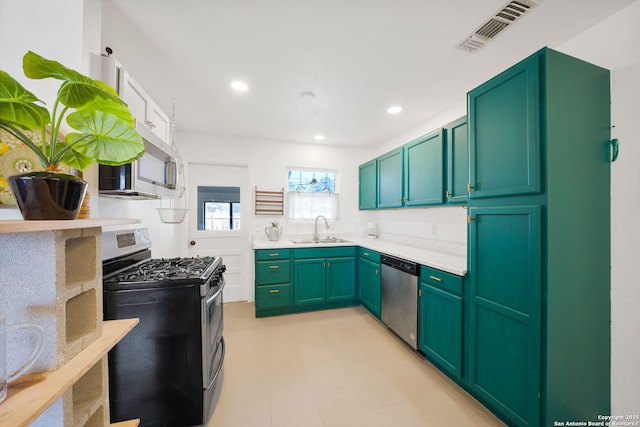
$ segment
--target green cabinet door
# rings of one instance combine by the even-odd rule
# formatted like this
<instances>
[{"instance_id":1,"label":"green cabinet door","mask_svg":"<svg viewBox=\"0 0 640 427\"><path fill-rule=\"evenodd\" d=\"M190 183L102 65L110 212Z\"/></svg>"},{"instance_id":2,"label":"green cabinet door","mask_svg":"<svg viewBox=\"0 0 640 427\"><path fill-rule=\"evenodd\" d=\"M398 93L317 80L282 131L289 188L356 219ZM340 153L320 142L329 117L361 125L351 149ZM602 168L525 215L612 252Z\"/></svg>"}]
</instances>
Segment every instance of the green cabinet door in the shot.
<instances>
[{"instance_id":1,"label":"green cabinet door","mask_svg":"<svg viewBox=\"0 0 640 427\"><path fill-rule=\"evenodd\" d=\"M375 159L359 166L359 209L362 210L373 209L377 208L377 162Z\"/></svg>"},{"instance_id":2,"label":"green cabinet door","mask_svg":"<svg viewBox=\"0 0 640 427\"><path fill-rule=\"evenodd\" d=\"M436 204L442 204L444 191L443 134L442 129L422 137L404 146L404 194L403 198L404 206L420 206Z\"/></svg>"},{"instance_id":3,"label":"green cabinet door","mask_svg":"<svg viewBox=\"0 0 640 427\"><path fill-rule=\"evenodd\" d=\"M540 417L541 335L541 206L501 206L497 207L470 207L469 242L469 265L470 285L468 305L469 318L466 328L469 348L468 355L468 384L473 391L508 417L510 425L527 426L538 426Z\"/></svg>"},{"instance_id":4,"label":"green cabinet door","mask_svg":"<svg viewBox=\"0 0 640 427\"><path fill-rule=\"evenodd\" d=\"M466 203L468 199L469 167L468 144L468 133L467 118L465 116L447 125L445 129L445 135L447 151L447 181L445 197L447 203L451 204L458 203Z\"/></svg>"},{"instance_id":5,"label":"green cabinet door","mask_svg":"<svg viewBox=\"0 0 640 427\"><path fill-rule=\"evenodd\" d=\"M378 169L377 181L378 185L377 191L378 195L377 199L379 208L387 208L402 207L403 191L403 149L400 147L382 156L377 159Z\"/></svg>"},{"instance_id":6,"label":"green cabinet door","mask_svg":"<svg viewBox=\"0 0 640 427\"><path fill-rule=\"evenodd\" d=\"M355 288L356 270L354 257L343 257L339 258L326 258L326 282L327 302L354 300L356 296Z\"/></svg>"},{"instance_id":7,"label":"green cabinet door","mask_svg":"<svg viewBox=\"0 0 640 427\"><path fill-rule=\"evenodd\" d=\"M325 284L325 259L297 259L293 261L294 271L294 278L293 282L294 292L294 304L298 305L324 303L326 299Z\"/></svg>"},{"instance_id":8,"label":"green cabinet door","mask_svg":"<svg viewBox=\"0 0 640 427\"><path fill-rule=\"evenodd\" d=\"M380 318L381 291L380 282L380 264L365 258L361 257L359 259L359 277L358 279L360 300L363 306L371 312L375 317Z\"/></svg>"},{"instance_id":9,"label":"green cabinet door","mask_svg":"<svg viewBox=\"0 0 640 427\"><path fill-rule=\"evenodd\" d=\"M541 191L540 154L540 105L539 56L536 55L516 65L468 93L468 111L470 147L470 198L505 196L537 193Z\"/></svg>"},{"instance_id":10,"label":"green cabinet door","mask_svg":"<svg viewBox=\"0 0 640 427\"><path fill-rule=\"evenodd\" d=\"M419 287L419 348L424 352L426 356L440 367L457 378L462 378L462 297L438 288L421 279Z\"/></svg>"}]
</instances>

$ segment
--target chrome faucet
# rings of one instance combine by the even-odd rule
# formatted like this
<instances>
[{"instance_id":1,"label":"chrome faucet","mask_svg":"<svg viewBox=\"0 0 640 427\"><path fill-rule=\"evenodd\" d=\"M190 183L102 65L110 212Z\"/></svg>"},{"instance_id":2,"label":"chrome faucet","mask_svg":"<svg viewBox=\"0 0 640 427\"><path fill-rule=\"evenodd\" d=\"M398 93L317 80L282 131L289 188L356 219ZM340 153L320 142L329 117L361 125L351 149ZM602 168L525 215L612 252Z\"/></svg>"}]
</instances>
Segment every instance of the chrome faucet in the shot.
<instances>
[{"instance_id":1,"label":"chrome faucet","mask_svg":"<svg viewBox=\"0 0 640 427\"><path fill-rule=\"evenodd\" d=\"M321 218L323 219L327 230L328 229L330 228L327 220L323 215L318 215L315 220L315 227L313 241L316 243L318 243L319 239L318 228L318 219Z\"/></svg>"}]
</instances>

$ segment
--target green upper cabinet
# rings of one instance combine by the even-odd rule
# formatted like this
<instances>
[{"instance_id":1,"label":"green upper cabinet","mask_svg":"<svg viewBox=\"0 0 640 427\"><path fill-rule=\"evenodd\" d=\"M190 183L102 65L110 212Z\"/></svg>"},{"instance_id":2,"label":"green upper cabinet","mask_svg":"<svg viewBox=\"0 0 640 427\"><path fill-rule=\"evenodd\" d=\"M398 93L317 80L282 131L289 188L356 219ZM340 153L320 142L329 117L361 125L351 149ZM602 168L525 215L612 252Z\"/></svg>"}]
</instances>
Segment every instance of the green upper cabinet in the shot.
<instances>
[{"instance_id":1,"label":"green upper cabinet","mask_svg":"<svg viewBox=\"0 0 640 427\"><path fill-rule=\"evenodd\" d=\"M447 181L445 197L447 203L451 204L458 203L466 203L468 199L469 167L468 144L468 133L467 118L465 116L447 125L445 129L445 135L447 151Z\"/></svg>"},{"instance_id":2,"label":"green upper cabinet","mask_svg":"<svg viewBox=\"0 0 640 427\"><path fill-rule=\"evenodd\" d=\"M540 99L539 60L538 56L534 56L511 68L468 93L468 106L470 149L470 185L469 198L493 197L537 193L541 191L540 154Z\"/></svg>"},{"instance_id":3,"label":"green upper cabinet","mask_svg":"<svg viewBox=\"0 0 640 427\"><path fill-rule=\"evenodd\" d=\"M377 159L378 169L377 185L378 203L378 208L394 208L403 206L403 148L401 147L382 156Z\"/></svg>"},{"instance_id":4,"label":"green upper cabinet","mask_svg":"<svg viewBox=\"0 0 640 427\"><path fill-rule=\"evenodd\" d=\"M377 160L374 159L364 164L359 167L359 210L376 209L377 207Z\"/></svg>"},{"instance_id":5,"label":"green upper cabinet","mask_svg":"<svg viewBox=\"0 0 640 427\"><path fill-rule=\"evenodd\" d=\"M443 145L443 131L442 129L404 145L404 191L402 199L404 206L422 206L443 203L444 170L443 157L444 152Z\"/></svg>"}]
</instances>

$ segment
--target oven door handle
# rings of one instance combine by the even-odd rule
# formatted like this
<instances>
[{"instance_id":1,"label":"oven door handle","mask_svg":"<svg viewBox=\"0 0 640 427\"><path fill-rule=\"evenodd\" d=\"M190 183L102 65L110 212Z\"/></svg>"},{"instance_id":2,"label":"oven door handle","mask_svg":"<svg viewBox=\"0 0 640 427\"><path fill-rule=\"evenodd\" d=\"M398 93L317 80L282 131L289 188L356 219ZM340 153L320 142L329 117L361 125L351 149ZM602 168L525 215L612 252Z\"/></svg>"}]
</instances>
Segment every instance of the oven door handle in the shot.
<instances>
[{"instance_id":1,"label":"oven door handle","mask_svg":"<svg viewBox=\"0 0 640 427\"><path fill-rule=\"evenodd\" d=\"M205 302L206 306L210 305L220 294L223 290L224 287L226 283L225 282L223 278L222 281L222 285L215 293L215 294L208 298L207 298Z\"/></svg>"},{"instance_id":2,"label":"oven door handle","mask_svg":"<svg viewBox=\"0 0 640 427\"><path fill-rule=\"evenodd\" d=\"M209 389L212 385L217 379L223 367L223 364L226 352L225 347L224 337L221 337L221 342L220 342L222 354L219 366L218 367L215 374L205 389Z\"/></svg>"},{"instance_id":3,"label":"oven door handle","mask_svg":"<svg viewBox=\"0 0 640 427\"><path fill-rule=\"evenodd\" d=\"M224 337L221 337L221 341L220 346L221 344L222 350L221 362L219 365L213 378L212 383L216 381L222 369L226 351L225 346Z\"/></svg>"}]
</instances>

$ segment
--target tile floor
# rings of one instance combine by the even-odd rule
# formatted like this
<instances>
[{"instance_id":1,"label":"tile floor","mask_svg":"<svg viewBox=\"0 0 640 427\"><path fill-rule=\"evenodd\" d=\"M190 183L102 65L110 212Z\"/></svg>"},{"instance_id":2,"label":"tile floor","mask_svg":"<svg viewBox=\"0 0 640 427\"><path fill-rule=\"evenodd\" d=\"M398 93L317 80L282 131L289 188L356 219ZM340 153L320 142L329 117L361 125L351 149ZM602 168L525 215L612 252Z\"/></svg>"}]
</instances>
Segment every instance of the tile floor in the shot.
<instances>
[{"instance_id":1,"label":"tile floor","mask_svg":"<svg viewBox=\"0 0 640 427\"><path fill-rule=\"evenodd\" d=\"M208 427L352 427L505 426L498 419L424 359L419 353L414 352L361 307L354 307L256 319L252 302L225 303L225 330L226 354L224 364L225 379L221 398Z\"/></svg>"}]
</instances>

